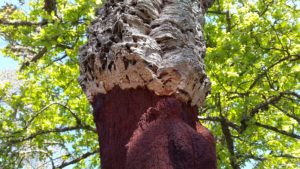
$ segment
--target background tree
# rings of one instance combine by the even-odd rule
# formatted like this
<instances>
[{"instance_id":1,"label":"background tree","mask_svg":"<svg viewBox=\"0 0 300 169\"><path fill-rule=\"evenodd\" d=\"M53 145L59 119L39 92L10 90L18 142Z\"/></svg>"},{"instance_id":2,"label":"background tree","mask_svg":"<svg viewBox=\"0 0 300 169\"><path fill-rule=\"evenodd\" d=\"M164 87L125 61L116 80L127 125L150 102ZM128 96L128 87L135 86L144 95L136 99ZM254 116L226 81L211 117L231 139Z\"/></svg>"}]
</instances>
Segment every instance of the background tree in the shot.
<instances>
[{"instance_id":1,"label":"background tree","mask_svg":"<svg viewBox=\"0 0 300 169\"><path fill-rule=\"evenodd\" d=\"M201 121L209 123L218 141L217 150L219 159L219 165L225 168L241 168L250 163L253 168L300 168L300 157L299 146L300 132L299 81L300 77L299 66L300 57L299 44L299 4L295 1L281 1L272 0L268 1L216 1L214 7L210 9L206 29L207 51L206 64L212 83L212 93L209 97L206 107L200 110Z\"/></svg>"},{"instance_id":2,"label":"background tree","mask_svg":"<svg viewBox=\"0 0 300 169\"><path fill-rule=\"evenodd\" d=\"M22 84L19 91L8 95L7 92L9 90L7 84L1 90L1 110L0 119L1 126L0 135L1 139L0 150L0 161L1 167L8 168L20 168L24 165L29 165L30 168L61 168L73 164L78 168L89 168L99 166L98 151L98 143L90 107L78 84L77 79L79 73L77 57L78 48L83 44L86 38L85 34L86 28L95 13L95 9L101 2L92 0L74 1L59 0L56 4L57 15L53 12L44 11L45 1L26 1L23 5L18 3L12 4L8 2L2 6L0 21L1 36L8 44L2 51L3 54L19 61L20 65L18 73ZM35 159L33 161L25 162L31 159ZM84 161L88 158L88 162Z\"/></svg>"},{"instance_id":3,"label":"background tree","mask_svg":"<svg viewBox=\"0 0 300 169\"><path fill-rule=\"evenodd\" d=\"M250 1L220 0L215 2L206 19L206 31L207 50L206 59L207 71L212 82L212 91L204 107L199 112L200 121L212 131L217 140L218 168L225 168L295 168L299 168L300 163L299 140L299 118L300 114L299 101L299 4L295 1ZM57 14L44 11L44 1L37 1L2 4L0 15L0 34L7 44L2 50L2 54L19 61L20 67L25 63L22 70L18 72L22 85L19 90L9 94L9 86L1 83L0 98L0 163L3 168L18 168L18 166L30 165L34 168L59 167L67 166L72 164L78 168L92 168L99 165L98 154L98 143L92 116L91 109L75 78L78 77L77 52L79 47L86 42L85 29L94 16L94 12L101 2L84 0L69 1L65 0L57 0L56 5Z\"/></svg>"}]
</instances>

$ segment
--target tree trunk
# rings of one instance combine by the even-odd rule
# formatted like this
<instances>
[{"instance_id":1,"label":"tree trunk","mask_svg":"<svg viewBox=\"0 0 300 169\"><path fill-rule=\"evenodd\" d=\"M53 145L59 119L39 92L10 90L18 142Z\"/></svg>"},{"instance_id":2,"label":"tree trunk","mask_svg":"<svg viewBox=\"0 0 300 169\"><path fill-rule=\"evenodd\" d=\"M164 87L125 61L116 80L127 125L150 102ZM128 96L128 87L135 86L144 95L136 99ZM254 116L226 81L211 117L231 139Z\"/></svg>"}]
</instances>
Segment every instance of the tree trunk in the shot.
<instances>
[{"instance_id":1,"label":"tree trunk","mask_svg":"<svg viewBox=\"0 0 300 169\"><path fill-rule=\"evenodd\" d=\"M97 12L97 17L92 23L88 30L88 43L82 47L79 52L80 71L81 75L78 79L94 109L94 118L99 136L102 169L150 169L154 168L165 169L211 169L216 168L215 144L213 136L197 120L197 107L201 106L210 90L210 82L206 75L203 60L205 53L205 43L203 37L204 13L213 0L125 0L111 0L106 2L105 6Z\"/></svg>"}]
</instances>

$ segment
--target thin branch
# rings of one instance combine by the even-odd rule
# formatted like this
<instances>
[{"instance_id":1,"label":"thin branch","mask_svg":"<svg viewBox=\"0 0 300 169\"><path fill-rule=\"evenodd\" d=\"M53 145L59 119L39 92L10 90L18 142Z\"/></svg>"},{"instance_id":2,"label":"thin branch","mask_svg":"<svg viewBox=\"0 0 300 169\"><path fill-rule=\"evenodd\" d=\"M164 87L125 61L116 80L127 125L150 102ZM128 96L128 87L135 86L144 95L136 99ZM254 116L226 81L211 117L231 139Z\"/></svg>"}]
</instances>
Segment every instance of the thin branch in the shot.
<instances>
[{"instance_id":1,"label":"thin branch","mask_svg":"<svg viewBox=\"0 0 300 169\"><path fill-rule=\"evenodd\" d=\"M240 169L240 167L237 162L237 159L235 155L234 148L234 141L230 132L229 126L228 126L226 118L223 115L223 110L221 101L219 92L218 94L217 92L216 99L216 104L219 110L221 121L221 128L226 141L226 145L228 150L230 154L230 163L233 169Z\"/></svg>"},{"instance_id":2,"label":"thin branch","mask_svg":"<svg viewBox=\"0 0 300 169\"><path fill-rule=\"evenodd\" d=\"M284 94L289 95L291 95L297 98L298 99L300 99L300 94L296 93L297 92L285 91ZM300 58L299 57L299 59L300 59Z\"/></svg>"},{"instance_id":3,"label":"thin branch","mask_svg":"<svg viewBox=\"0 0 300 169\"><path fill-rule=\"evenodd\" d=\"M251 108L250 115L252 117L256 114L261 110L265 110L268 109L268 105L273 104L275 104L280 101L280 100L283 96L285 94L281 93L277 96L273 96L272 98L268 99L264 102L257 105L252 109Z\"/></svg>"},{"instance_id":4,"label":"thin branch","mask_svg":"<svg viewBox=\"0 0 300 169\"><path fill-rule=\"evenodd\" d=\"M69 46L65 44L59 44L61 43L57 44L56 43L56 47L59 47L65 49L74 49L74 46Z\"/></svg>"},{"instance_id":5,"label":"thin branch","mask_svg":"<svg viewBox=\"0 0 300 169\"><path fill-rule=\"evenodd\" d=\"M57 61L61 61L65 58L69 56L66 54L62 55L64 56L58 58L54 58L51 62L44 67L42 68L44 69L50 66L54 63L59 62Z\"/></svg>"},{"instance_id":6,"label":"thin branch","mask_svg":"<svg viewBox=\"0 0 300 169\"><path fill-rule=\"evenodd\" d=\"M232 27L231 24L231 18L229 10L227 10L226 13L226 18L227 26L226 30L227 32L231 32Z\"/></svg>"},{"instance_id":7,"label":"thin branch","mask_svg":"<svg viewBox=\"0 0 300 169\"><path fill-rule=\"evenodd\" d=\"M28 122L23 129L16 131L10 134L13 134L11 135L15 134L20 133L26 130L35 119L37 117L42 113L49 108L54 105L58 105L63 107L64 108L69 111L76 120L78 125L82 127L82 129L86 129L94 132L97 132L96 129L90 126L83 123L80 119L70 108L65 105L61 103L56 102L52 102L54 103L51 103L43 108L38 112L34 115L33 116ZM14 136L9 136L5 138L13 137Z\"/></svg>"},{"instance_id":8,"label":"thin branch","mask_svg":"<svg viewBox=\"0 0 300 169\"><path fill-rule=\"evenodd\" d=\"M240 156L246 159L252 159L258 161L263 161L267 160L271 158L283 158L296 159L300 159L300 157L291 155L289 154L285 154L275 155L271 154L267 157L258 157L251 154L249 155L243 155L241 154Z\"/></svg>"},{"instance_id":9,"label":"thin branch","mask_svg":"<svg viewBox=\"0 0 300 169\"><path fill-rule=\"evenodd\" d=\"M226 15L226 10L225 12L223 11L212 11L208 10L207 13L217 14L222 15Z\"/></svg>"},{"instance_id":10,"label":"thin branch","mask_svg":"<svg viewBox=\"0 0 300 169\"><path fill-rule=\"evenodd\" d=\"M77 163L82 160L89 157L90 156L95 154L99 152L99 150L94 150L96 151L86 153L79 157L74 159L74 160L67 162L62 163L60 166L59 166L55 168L59 168L60 169L76 163Z\"/></svg>"},{"instance_id":11,"label":"thin branch","mask_svg":"<svg viewBox=\"0 0 300 169\"><path fill-rule=\"evenodd\" d=\"M300 159L300 157L291 155L289 154L282 154L280 155L273 155L273 157L286 158L296 159Z\"/></svg>"},{"instance_id":12,"label":"thin branch","mask_svg":"<svg viewBox=\"0 0 300 169\"><path fill-rule=\"evenodd\" d=\"M25 52L32 55L36 54L37 53L33 50L32 49L32 48L27 46L17 45L14 44L10 46L11 50L16 53L19 52L20 53L24 53Z\"/></svg>"},{"instance_id":13,"label":"thin branch","mask_svg":"<svg viewBox=\"0 0 300 169\"><path fill-rule=\"evenodd\" d=\"M66 127L60 128L56 128L49 130L41 130L35 133L34 133L27 137L14 140L10 140L7 142L12 143L18 143L26 141L33 139L38 136L46 134L55 133L68 132L66 131L79 130L84 128L81 126L74 126L72 127Z\"/></svg>"},{"instance_id":14,"label":"thin branch","mask_svg":"<svg viewBox=\"0 0 300 169\"><path fill-rule=\"evenodd\" d=\"M259 15L259 17L262 17L269 9L270 5L274 4L274 0L270 1L272 2L266 3L266 1L262 1L264 4L265 5L267 6L261 11L257 11L257 12Z\"/></svg>"},{"instance_id":15,"label":"thin branch","mask_svg":"<svg viewBox=\"0 0 300 169\"><path fill-rule=\"evenodd\" d=\"M268 99L266 99L266 101L257 105L253 108L251 109L249 113L245 113L245 114L249 114L249 116L245 116L241 121L241 131L240 131L241 133L246 130L246 129L248 126L247 122L253 117L261 110L266 110L268 109L270 104L275 104L280 101L280 99L284 96L285 92L280 92L281 93L277 96L274 96Z\"/></svg>"},{"instance_id":16,"label":"thin branch","mask_svg":"<svg viewBox=\"0 0 300 169\"><path fill-rule=\"evenodd\" d=\"M78 125L81 125L82 123L80 119L70 108L63 104L56 102L54 103L52 103L58 105L64 108L69 111L74 118L75 118Z\"/></svg>"},{"instance_id":17,"label":"thin branch","mask_svg":"<svg viewBox=\"0 0 300 169\"><path fill-rule=\"evenodd\" d=\"M252 159L258 161L264 161L268 159L266 158L258 157L251 154L249 155L241 155L243 158L248 159Z\"/></svg>"},{"instance_id":18,"label":"thin branch","mask_svg":"<svg viewBox=\"0 0 300 169\"><path fill-rule=\"evenodd\" d=\"M250 86L248 90L250 90L257 84L260 79L266 75L268 71L277 65L284 61L291 59L291 56L287 56L285 57L284 57L280 59L271 65L267 68L261 73L259 73L253 82Z\"/></svg>"},{"instance_id":19,"label":"thin branch","mask_svg":"<svg viewBox=\"0 0 300 169\"><path fill-rule=\"evenodd\" d=\"M212 74L214 75L218 82L218 84L220 84L223 89L226 93L228 93L227 89L223 86L223 84L220 80L217 74L212 70Z\"/></svg>"},{"instance_id":20,"label":"thin branch","mask_svg":"<svg viewBox=\"0 0 300 169\"><path fill-rule=\"evenodd\" d=\"M57 4L56 0L44 0L44 10L47 11L48 14L51 14L52 11L55 12L56 15Z\"/></svg>"},{"instance_id":21,"label":"thin branch","mask_svg":"<svg viewBox=\"0 0 300 169\"><path fill-rule=\"evenodd\" d=\"M232 138L232 136L229 129L227 124L225 120L224 119L221 123L222 132L223 132L226 142L227 148L230 154L230 163L233 169L240 169L240 167L237 162L237 159L235 155L234 148L234 142Z\"/></svg>"},{"instance_id":22,"label":"thin branch","mask_svg":"<svg viewBox=\"0 0 300 169\"><path fill-rule=\"evenodd\" d=\"M34 115L31 118L25 125L25 127L20 130L15 131L9 134L17 134L22 132L26 130L34 120L34 119L40 115L40 114L46 110L51 106L55 104L56 103L52 103L48 105L43 108ZM5 138L14 137L12 136L8 136ZM8 132L10 131L6 131L4 132Z\"/></svg>"},{"instance_id":23,"label":"thin branch","mask_svg":"<svg viewBox=\"0 0 300 169\"><path fill-rule=\"evenodd\" d=\"M54 104L56 104L63 107L69 111L76 120L76 121L78 125L83 127L83 129L85 129L95 132L96 132L98 131L94 128L88 125L84 124L81 120L76 114L77 113L75 113L68 107L67 106L57 102Z\"/></svg>"},{"instance_id":24,"label":"thin branch","mask_svg":"<svg viewBox=\"0 0 300 169\"><path fill-rule=\"evenodd\" d=\"M24 155L22 158L21 156L21 158L17 165L17 168L21 168L22 163L25 157Z\"/></svg>"},{"instance_id":25,"label":"thin branch","mask_svg":"<svg viewBox=\"0 0 300 169\"><path fill-rule=\"evenodd\" d=\"M220 15L225 15L226 17L226 24L227 22L226 32L230 32L232 28L231 23L231 18L229 10L225 11L207 11L207 13L215 14Z\"/></svg>"},{"instance_id":26,"label":"thin branch","mask_svg":"<svg viewBox=\"0 0 300 169\"><path fill-rule=\"evenodd\" d=\"M48 24L48 22L47 21L37 22L21 21L16 21L12 22L4 20L5 19L0 19L0 24L10 26L16 26L14 27L23 26L42 26Z\"/></svg>"},{"instance_id":27,"label":"thin branch","mask_svg":"<svg viewBox=\"0 0 300 169\"><path fill-rule=\"evenodd\" d=\"M295 120L300 124L300 117L298 117L294 114L291 114L287 112L287 111L281 108L275 104L272 104L272 106L273 106L282 112L289 117L294 119Z\"/></svg>"},{"instance_id":28,"label":"thin branch","mask_svg":"<svg viewBox=\"0 0 300 169\"><path fill-rule=\"evenodd\" d=\"M255 122L255 126L256 125L263 128L274 131L275 132L291 137L296 139L300 139L300 135L295 135L297 134L286 132L288 131L281 130L276 127L271 126L259 123L260 122Z\"/></svg>"},{"instance_id":29,"label":"thin branch","mask_svg":"<svg viewBox=\"0 0 300 169\"><path fill-rule=\"evenodd\" d=\"M222 122L222 120L226 122L224 123L227 123L228 126L238 131L240 130L240 127L236 124L230 121L226 118L225 117L222 119L218 117L198 117L199 120L210 121L218 122Z\"/></svg>"},{"instance_id":30,"label":"thin branch","mask_svg":"<svg viewBox=\"0 0 300 169\"><path fill-rule=\"evenodd\" d=\"M31 62L35 62L44 56L47 51L47 48L46 47L42 47L44 48L36 54L30 61L26 61L21 65L20 70L21 72L27 65L28 67Z\"/></svg>"}]
</instances>

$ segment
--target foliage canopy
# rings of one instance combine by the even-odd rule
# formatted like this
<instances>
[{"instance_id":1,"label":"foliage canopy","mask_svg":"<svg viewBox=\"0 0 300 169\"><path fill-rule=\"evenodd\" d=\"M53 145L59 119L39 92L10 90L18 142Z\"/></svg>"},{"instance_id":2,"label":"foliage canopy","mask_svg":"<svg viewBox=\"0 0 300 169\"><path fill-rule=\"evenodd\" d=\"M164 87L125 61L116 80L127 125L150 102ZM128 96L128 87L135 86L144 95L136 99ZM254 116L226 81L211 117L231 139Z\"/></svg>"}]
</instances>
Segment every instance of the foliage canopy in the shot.
<instances>
[{"instance_id":1,"label":"foliage canopy","mask_svg":"<svg viewBox=\"0 0 300 169\"><path fill-rule=\"evenodd\" d=\"M212 82L212 92L207 99L206 105L199 110L200 121L212 131L217 140L218 168L242 168L246 166L254 168L300 168L300 108L299 104L300 92L300 80L299 9L299 2L292 0L257 0L253 1L233 0L216 0L214 6L208 10L205 32L207 43L207 51L206 58L207 71ZM7 44L1 51L3 55L19 61L18 82L20 86L17 90L9 83L0 83L0 166L6 168L19 168L23 167L42 168L53 167L62 168L71 164L76 168L95 168L99 165L97 136L90 107L76 79L79 75L77 60L77 52L79 47L86 42L85 30L94 16L95 9L101 5L101 1L95 0L39 0L21 1L14 3L8 2L0 8L0 36Z\"/></svg>"}]
</instances>

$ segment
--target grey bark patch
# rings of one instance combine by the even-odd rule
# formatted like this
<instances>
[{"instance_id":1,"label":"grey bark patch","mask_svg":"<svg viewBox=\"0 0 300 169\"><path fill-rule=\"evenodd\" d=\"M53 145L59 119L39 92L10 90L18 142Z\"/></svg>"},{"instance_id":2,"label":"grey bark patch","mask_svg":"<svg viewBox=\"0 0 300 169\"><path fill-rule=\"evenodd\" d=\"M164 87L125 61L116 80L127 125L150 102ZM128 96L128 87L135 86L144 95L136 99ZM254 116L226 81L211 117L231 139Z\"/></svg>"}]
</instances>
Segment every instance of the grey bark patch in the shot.
<instances>
[{"instance_id":1,"label":"grey bark patch","mask_svg":"<svg viewBox=\"0 0 300 169\"><path fill-rule=\"evenodd\" d=\"M205 66L203 62L203 57L205 53L205 44L203 36L204 12L212 1L174 0L126 0L122 1L108 1L106 5L96 13L99 14L88 29L88 43L79 49L80 76L78 79L90 102L93 102L95 96L99 94L106 94L116 86L118 86L122 89L134 89L138 87L146 88L154 92L156 95L163 96L173 95L182 101L191 103L191 105L202 105L207 94L210 90L210 83L205 71Z\"/></svg>"}]
</instances>

